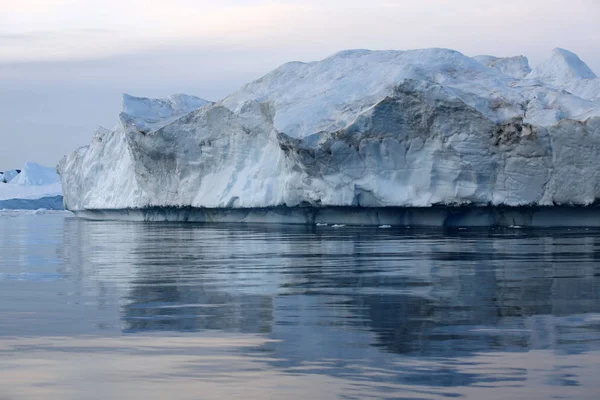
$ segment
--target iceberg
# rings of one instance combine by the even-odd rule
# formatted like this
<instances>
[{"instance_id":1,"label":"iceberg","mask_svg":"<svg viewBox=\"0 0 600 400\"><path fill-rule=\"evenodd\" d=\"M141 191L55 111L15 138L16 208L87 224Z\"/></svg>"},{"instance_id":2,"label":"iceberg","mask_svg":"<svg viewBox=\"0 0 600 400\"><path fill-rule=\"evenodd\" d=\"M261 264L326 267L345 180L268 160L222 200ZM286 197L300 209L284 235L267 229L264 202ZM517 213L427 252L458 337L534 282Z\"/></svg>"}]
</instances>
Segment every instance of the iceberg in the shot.
<instances>
[{"instance_id":1,"label":"iceberg","mask_svg":"<svg viewBox=\"0 0 600 400\"><path fill-rule=\"evenodd\" d=\"M21 171L22 170L12 169L2 173L0 177L0 183L8 183L18 176Z\"/></svg>"},{"instance_id":2,"label":"iceberg","mask_svg":"<svg viewBox=\"0 0 600 400\"><path fill-rule=\"evenodd\" d=\"M60 178L55 168L49 168L29 161L16 177L9 183L22 186L45 186L60 183Z\"/></svg>"},{"instance_id":3,"label":"iceberg","mask_svg":"<svg viewBox=\"0 0 600 400\"><path fill-rule=\"evenodd\" d=\"M289 62L216 103L181 94L162 101L124 95L122 112L115 129L98 129L91 144L64 157L58 165L66 207L80 217L169 220L351 224L460 226L465 225L539 225L600 224L594 209L600 194L600 80L574 53L556 48L549 60L531 70L526 57L467 56L447 48L403 51L349 50L314 63Z\"/></svg>"},{"instance_id":4,"label":"iceberg","mask_svg":"<svg viewBox=\"0 0 600 400\"><path fill-rule=\"evenodd\" d=\"M19 209L30 210L37 209L60 210L64 209L63 204L62 188L59 176L54 168L48 168L32 162L26 164L22 170L11 170L14 171L20 171L16 174L11 174L12 178L6 183L0 183L0 209Z\"/></svg>"}]
</instances>

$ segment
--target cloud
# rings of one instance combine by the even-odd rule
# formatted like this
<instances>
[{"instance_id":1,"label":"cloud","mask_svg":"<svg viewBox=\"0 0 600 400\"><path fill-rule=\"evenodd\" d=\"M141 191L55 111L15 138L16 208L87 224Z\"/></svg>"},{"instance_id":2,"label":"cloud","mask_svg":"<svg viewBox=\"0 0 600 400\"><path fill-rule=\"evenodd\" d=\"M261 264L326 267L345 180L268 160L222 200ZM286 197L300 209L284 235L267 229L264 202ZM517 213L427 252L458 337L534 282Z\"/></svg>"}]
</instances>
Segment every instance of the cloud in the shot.
<instances>
[{"instance_id":1,"label":"cloud","mask_svg":"<svg viewBox=\"0 0 600 400\"><path fill-rule=\"evenodd\" d=\"M55 11L60 8L75 2L77 0L0 0L0 9L7 13L16 14L44 14Z\"/></svg>"},{"instance_id":2,"label":"cloud","mask_svg":"<svg viewBox=\"0 0 600 400\"><path fill-rule=\"evenodd\" d=\"M80 29L76 30L50 31L41 31L0 34L0 41L4 42L4 44L9 44L12 42L20 42L21 46L25 42L34 42L50 38L54 40L58 39L63 40L69 36L86 35L109 34L114 32L104 29Z\"/></svg>"},{"instance_id":3,"label":"cloud","mask_svg":"<svg viewBox=\"0 0 600 400\"><path fill-rule=\"evenodd\" d=\"M333 51L346 48L395 48L451 47L469 54L494 52L499 55L526 54L537 60L554 47L565 47L581 53L597 54L599 37L596 18L598 7L596 0L506 0L502 2L485 0L430 0L426 2L413 0L331 0L327 1L307 0L223 0L219 2L200 0L105 0L101 2L94 0L0 0L5 7L0 17L0 62L95 59L174 47L196 49L228 48L267 49L278 51L292 48L301 54L311 47ZM44 13L26 11L44 9Z\"/></svg>"},{"instance_id":4,"label":"cloud","mask_svg":"<svg viewBox=\"0 0 600 400\"><path fill-rule=\"evenodd\" d=\"M68 12L61 8L69 0L65 0L47 8L45 13L24 13L29 9L36 9L37 1L31 1L26 7L16 8L7 7L0 19L0 39L2 43L0 50L0 59L5 62L47 60L84 59L99 58L171 45L178 46L186 44L212 46L238 44L259 45L261 40L279 38L295 25L289 21L301 18L308 21L312 8L292 3L258 2L215 6L214 2L195 2L175 1L166 5L164 1L152 0L131 0L127 1L107 0L100 3L83 0L70 0Z\"/></svg>"}]
</instances>

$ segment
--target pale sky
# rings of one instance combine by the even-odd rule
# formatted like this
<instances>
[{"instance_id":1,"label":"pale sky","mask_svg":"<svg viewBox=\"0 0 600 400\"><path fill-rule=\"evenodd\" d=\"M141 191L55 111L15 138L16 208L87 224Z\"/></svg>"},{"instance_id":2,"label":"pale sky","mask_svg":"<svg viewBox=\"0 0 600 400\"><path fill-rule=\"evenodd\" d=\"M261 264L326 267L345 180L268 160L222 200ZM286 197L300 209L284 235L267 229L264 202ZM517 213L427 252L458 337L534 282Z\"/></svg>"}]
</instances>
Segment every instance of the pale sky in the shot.
<instances>
[{"instance_id":1,"label":"pale sky","mask_svg":"<svg viewBox=\"0 0 600 400\"><path fill-rule=\"evenodd\" d=\"M596 73L600 74L600 0L264 0L0 0L0 170L20 167L28 160L52 166L65 154L89 142L96 126L113 127L117 120L122 93L151 97L162 97L174 93L188 93L211 100L219 100L249 81L258 78L284 62L318 60L340 50L354 48L382 49L451 48L468 55L489 54L500 56L526 55L533 66L548 57L553 48L562 47L577 53Z\"/></svg>"}]
</instances>

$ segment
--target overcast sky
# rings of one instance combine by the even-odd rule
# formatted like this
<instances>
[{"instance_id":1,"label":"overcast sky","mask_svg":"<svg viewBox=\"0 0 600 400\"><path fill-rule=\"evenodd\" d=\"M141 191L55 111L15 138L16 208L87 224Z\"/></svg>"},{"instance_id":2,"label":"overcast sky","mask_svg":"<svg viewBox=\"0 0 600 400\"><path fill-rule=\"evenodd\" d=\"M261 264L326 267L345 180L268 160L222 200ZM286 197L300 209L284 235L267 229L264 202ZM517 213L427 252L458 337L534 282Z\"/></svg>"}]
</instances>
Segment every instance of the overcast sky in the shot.
<instances>
[{"instance_id":1,"label":"overcast sky","mask_svg":"<svg viewBox=\"0 0 600 400\"><path fill-rule=\"evenodd\" d=\"M162 97L172 93L188 93L215 101L281 64L291 60L309 61L321 59L339 50L353 48L386 49L408 49L432 47L454 48L468 55L491 54L499 56L527 55L532 66L548 57L554 47L563 47L575 52L596 72L600 72L600 0L270 0L0 0L0 170L23 165L28 160L54 166L63 155L88 142L96 125L111 127L116 123L123 92L148 97Z\"/></svg>"}]
</instances>

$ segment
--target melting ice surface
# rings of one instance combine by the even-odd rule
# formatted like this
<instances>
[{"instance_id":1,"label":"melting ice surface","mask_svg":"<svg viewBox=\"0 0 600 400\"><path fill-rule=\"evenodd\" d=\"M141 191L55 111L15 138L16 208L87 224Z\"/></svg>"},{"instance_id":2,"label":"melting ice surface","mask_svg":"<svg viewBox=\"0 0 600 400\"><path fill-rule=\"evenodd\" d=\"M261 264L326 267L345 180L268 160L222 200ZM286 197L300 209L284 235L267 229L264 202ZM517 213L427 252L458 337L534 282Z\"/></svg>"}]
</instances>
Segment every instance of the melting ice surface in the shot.
<instances>
[{"instance_id":1,"label":"melting ice surface","mask_svg":"<svg viewBox=\"0 0 600 400\"><path fill-rule=\"evenodd\" d=\"M441 399L462 397L481 399L528 398L596 399L600 389L597 368L600 362L600 230L549 230L505 229L432 230L307 226L152 223L86 221L54 213L39 214L0 213L0 384L3 398L78 399L82 398L179 399L269 398L330 399L400 398Z\"/></svg>"}]
</instances>

